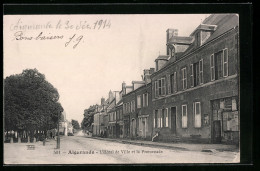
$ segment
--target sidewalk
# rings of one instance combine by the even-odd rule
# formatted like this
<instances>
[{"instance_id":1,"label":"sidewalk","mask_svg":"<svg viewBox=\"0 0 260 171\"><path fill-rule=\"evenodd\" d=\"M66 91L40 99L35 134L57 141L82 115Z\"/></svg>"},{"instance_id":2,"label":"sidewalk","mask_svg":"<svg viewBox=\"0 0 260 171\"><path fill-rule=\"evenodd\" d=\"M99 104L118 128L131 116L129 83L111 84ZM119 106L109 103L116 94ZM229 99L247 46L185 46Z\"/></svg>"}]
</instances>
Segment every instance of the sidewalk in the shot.
<instances>
[{"instance_id":1,"label":"sidewalk","mask_svg":"<svg viewBox=\"0 0 260 171\"><path fill-rule=\"evenodd\" d=\"M117 142L126 144L130 144L142 146L158 147L167 148L178 150L189 151L211 152L219 151L221 152L224 151L231 151L238 152L239 150L239 148L234 145L216 144L199 144L181 143L170 143L156 142L148 141L136 140L118 139L105 138L97 137L86 137L100 140Z\"/></svg>"}]
</instances>

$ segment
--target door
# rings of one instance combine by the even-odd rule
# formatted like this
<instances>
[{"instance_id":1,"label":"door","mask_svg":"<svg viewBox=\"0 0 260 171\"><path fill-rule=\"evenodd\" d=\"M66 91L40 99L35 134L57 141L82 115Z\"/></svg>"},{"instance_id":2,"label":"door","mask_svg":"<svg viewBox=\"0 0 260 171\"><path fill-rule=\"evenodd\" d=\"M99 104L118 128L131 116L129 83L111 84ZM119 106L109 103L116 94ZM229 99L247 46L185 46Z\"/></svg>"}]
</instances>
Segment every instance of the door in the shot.
<instances>
[{"instance_id":1,"label":"door","mask_svg":"<svg viewBox=\"0 0 260 171\"><path fill-rule=\"evenodd\" d=\"M220 120L217 120L213 121L213 143L221 143L221 124Z\"/></svg>"},{"instance_id":2,"label":"door","mask_svg":"<svg viewBox=\"0 0 260 171\"><path fill-rule=\"evenodd\" d=\"M176 134L176 107L172 107L171 110L171 132L174 134Z\"/></svg>"},{"instance_id":3,"label":"door","mask_svg":"<svg viewBox=\"0 0 260 171\"><path fill-rule=\"evenodd\" d=\"M142 136L145 137L146 137L146 131L145 127L146 127L145 121L142 121Z\"/></svg>"},{"instance_id":4,"label":"door","mask_svg":"<svg viewBox=\"0 0 260 171\"><path fill-rule=\"evenodd\" d=\"M136 135L136 120L134 119L132 119L132 136L135 137Z\"/></svg>"}]
</instances>

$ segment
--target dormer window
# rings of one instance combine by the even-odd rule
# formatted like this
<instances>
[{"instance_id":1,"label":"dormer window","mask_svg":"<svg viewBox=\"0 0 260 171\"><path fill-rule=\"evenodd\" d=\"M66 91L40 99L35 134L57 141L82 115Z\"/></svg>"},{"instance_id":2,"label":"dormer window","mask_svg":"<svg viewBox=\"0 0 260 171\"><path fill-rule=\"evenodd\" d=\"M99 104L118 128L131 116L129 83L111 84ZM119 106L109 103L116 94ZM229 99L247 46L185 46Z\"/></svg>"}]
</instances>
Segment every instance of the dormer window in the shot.
<instances>
[{"instance_id":1,"label":"dormer window","mask_svg":"<svg viewBox=\"0 0 260 171\"><path fill-rule=\"evenodd\" d=\"M196 39L195 37L196 41L197 46L201 46L201 32L199 30L196 34Z\"/></svg>"},{"instance_id":2,"label":"dormer window","mask_svg":"<svg viewBox=\"0 0 260 171\"><path fill-rule=\"evenodd\" d=\"M171 57L174 57L175 55L175 49L172 45L171 50Z\"/></svg>"}]
</instances>

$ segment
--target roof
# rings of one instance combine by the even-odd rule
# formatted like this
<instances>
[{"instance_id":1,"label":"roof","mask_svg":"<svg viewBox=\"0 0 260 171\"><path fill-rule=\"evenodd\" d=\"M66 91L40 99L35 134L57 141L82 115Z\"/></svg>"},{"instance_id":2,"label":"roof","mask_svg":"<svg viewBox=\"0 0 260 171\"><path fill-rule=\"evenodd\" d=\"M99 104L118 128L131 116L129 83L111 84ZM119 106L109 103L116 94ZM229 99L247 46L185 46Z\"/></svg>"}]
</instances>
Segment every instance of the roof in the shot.
<instances>
[{"instance_id":1,"label":"roof","mask_svg":"<svg viewBox=\"0 0 260 171\"><path fill-rule=\"evenodd\" d=\"M132 83L142 84L146 82L144 81L132 81Z\"/></svg>"},{"instance_id":2,"label":"roof","mask_svg":"<svg viewBox=\"0 0 260 171\"><path fill-rule=\"evenodd\" d=\"M168 42L170 44L176 44L174 43L179 44L188 44L188 45L192 43L193 39L192 37L184 37L178 36L174 36L170 38Z\"/></svg>"},{"instance_id":3,"label":"roof","mask_svg":"<svg viewBox=\"0 0 260 171\"><path fill-rule=\"evenodd\" d=\"M206 24L217 25L217 27L215 31L213 33L207 40L205 43L206 43L214 39L222 34L235 27L238 26L238 15L234 14L215 14L210 16L203 21L203 24Z\"/></svg>"},{"instance_id":4,"label":"roof","mask_svg":"<svg viewBox=\"0 0 260 171\"><path fill-rule=\"evenodd\" d=\"M169 56L167 55L159 55L156 59L155 61L160 60L168 60Z\"/></svg>"},{"instance_id":5,"label":"roof","mask_svg":"<svg viewBox=\"0 0 260 171\"><path fill-rule=\"evenodd\" d=\"M217 26L215 31L212 34L204 43L205 44L210 41L214 39L222 34L235 27L238 26L238 16L235 14L215 14L211 15L204 20L203 23L204 24L216 25ZM185 55L189 53L194 49L197 48L194 46L192 46L188 48L183 55Z\"/></svg>"},{"instance_id":6,"label":"roof","mask_svg":"<svg viewBox=\"0 0 260 171\"><path fill-rule=\"evenodd\" d=\"M213 27L213 25L215 30L212 34L204 43L205 44L216 38L224 33L237 26L238 26L238 15L234 14L215 14L211 15L204 20L201 25L199 25L196 29L200 28L201 27ZM190 53L197 48L198 48L193 42L187 49L186 51L181 54L178 55L179 58L184 56ZM166 66L170 63L175 62L173 61L175 60L171 59L164 65ZM194 32L194 31L190 34L192 35Z\"/></svg>"}]
</instances>

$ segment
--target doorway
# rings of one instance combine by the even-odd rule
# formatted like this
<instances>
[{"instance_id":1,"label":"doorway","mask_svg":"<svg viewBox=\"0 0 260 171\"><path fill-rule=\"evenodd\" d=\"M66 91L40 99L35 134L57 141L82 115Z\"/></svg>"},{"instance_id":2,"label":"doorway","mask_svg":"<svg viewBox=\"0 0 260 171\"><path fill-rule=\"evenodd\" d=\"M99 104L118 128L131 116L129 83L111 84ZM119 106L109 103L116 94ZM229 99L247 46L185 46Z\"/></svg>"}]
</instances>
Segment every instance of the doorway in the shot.
<instances>
[{"instance_id":1,"label":"doorway","mask_svg":"<svg viewBox=\"0 0 260 171\"><path fill-rule=\"evenodd\" d=\"M213 143L221 143L221 124L220 120L217 120L213 121Z\"/></svg>"},{"instance_id":2,"label":"doorway","mask_svg":"<svg viewBox=\"0 0 260 171\"><path fill-rule=\"evenodd\" d=\"M142 135L145 139L146 135L146 127L145 129L146 126L145 121L142 121Z\"/></svg>"},{"instance_id":3,"label":"doorway","mask_svg":"<svg viewBox=\"0 0 260 171\"><path fill-rule=\"evenodd\" d=\"M176 134L176 107L171 107L171 132L174 134Z\"/></svg>"},{"instance_id":4,"label":"doorway","mask_svg":"<svg viewBox=\"0 0 260 171\"><path fill-rule=\"evenodd\" d=\"M134 119L132 119L132 136L135 137L136 135L136 120Z\"/></svg>"}]
</instances>

